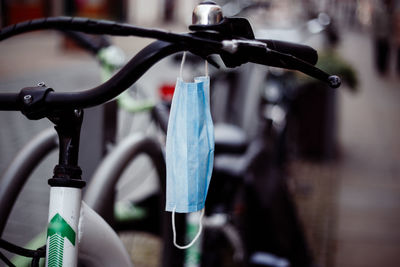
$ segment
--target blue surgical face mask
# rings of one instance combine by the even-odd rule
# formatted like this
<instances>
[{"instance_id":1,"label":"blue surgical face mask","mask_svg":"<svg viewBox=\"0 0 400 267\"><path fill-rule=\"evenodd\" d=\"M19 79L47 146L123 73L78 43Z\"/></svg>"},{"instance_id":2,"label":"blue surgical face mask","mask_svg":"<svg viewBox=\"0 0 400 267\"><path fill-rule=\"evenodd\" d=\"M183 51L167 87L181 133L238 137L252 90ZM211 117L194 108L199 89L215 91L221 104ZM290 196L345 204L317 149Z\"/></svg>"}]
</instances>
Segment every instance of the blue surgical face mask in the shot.
<instances>
[{"instance_id":1,"label":"blue surgical face mask","mask_svg":"<svg viewBox=\"0 0 400 267\"><path fill-rule=\"evenodd\" d=\"M197 77L194 83L188 83L178 78L172 102L167 134L166 152L167 172L167 193L166 210L185 213L198 211L204 208L207 193L212 171L214 154L214 140L213 125L210 112L209 103L209 77Z\"/></svg>"},{"instance_id":2,"label":"blue surgical face mask","mask_svg":"<svg viewBox=\"0 0 400 267\"><path fill-rule=\"evenodd\" d=\"M172 101L167 133L166 150L167 179L166 210L174 212L186 213L198 211L204 209L207 194L212 172L214 155L214 133L213 124L210 111L210 81L208 76L194 78L194 82L184 82L181 77L177 79L174 95Z\"/></svg>"}]
</instances>

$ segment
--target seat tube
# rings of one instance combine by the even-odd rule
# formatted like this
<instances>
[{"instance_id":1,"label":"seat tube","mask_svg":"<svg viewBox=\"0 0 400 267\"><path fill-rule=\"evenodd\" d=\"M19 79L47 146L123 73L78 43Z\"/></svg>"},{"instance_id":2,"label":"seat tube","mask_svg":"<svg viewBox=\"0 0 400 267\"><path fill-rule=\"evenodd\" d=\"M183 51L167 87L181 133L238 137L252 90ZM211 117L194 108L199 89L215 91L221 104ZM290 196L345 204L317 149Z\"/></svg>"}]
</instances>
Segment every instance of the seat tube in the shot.
<instances>
[{"instance_id":1,"label":"seat tube","mask_svg":"<svg viewBox=\"0 0 400 267\"><path fill-rule=\"evenodd\" d=\"M82 195L82 189L86 184L81 178L82 171L78 165L79 142L80 132L83 116L83 112L75 110L68 110L48 118L54 123L59 139L60 148L58 165L54 169L54 175L48 182L50 186L50 199L47 231L46 252L46 266L52 267L67 266L77 266L78 250L78 225L79 221Z\"/></svg>"},{"instance_id":2,"label":"seat tube","mask_svg":"<svg viewBox=\"0 0 400 267\"><path fill-rule=\"evenodd\" d=\"M57 266L77 266L78 248L78 226L81 202L81 188L65 187L52 186L50 190L50 199L46 247L46 266L56 267Z\"/></svg>"}]
</instances>

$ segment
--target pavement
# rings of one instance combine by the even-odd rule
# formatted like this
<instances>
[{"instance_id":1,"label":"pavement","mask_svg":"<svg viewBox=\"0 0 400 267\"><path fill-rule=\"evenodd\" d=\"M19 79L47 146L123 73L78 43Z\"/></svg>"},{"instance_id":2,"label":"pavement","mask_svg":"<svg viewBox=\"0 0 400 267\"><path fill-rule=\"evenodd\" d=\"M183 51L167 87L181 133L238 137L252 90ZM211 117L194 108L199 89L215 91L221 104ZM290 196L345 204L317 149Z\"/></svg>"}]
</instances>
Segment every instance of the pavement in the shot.
<instances>
[{"instance_id":1,"label":"pavement","mask_svg":"<svg viewBox=\"0 0 400 267\"><path fill-rule=\"evenodd\" d=\"M370 39L363 35L351 33L342 38L344 42L340 50L341 54L357 67L361 84L359 93L355 94L344 92L340 93L340 142L342 150L342 156L339 165L340 180L338 202L338 216L336 266L362 267L377 266L400 266L400 232L397 227L400 223L400 116L400 77L395 75L393 70L385 76L377 75L372 64L372 43Z\"/></svg>"},{"instance_id":2,"label":"pavement","mask_svg":"<svg viewBox=\"0 0 400 267\"><path fill-rule=\"evenodd\" d=\"M318 255L321 266L356 267L383 266L400 266L400 194L400 115L400 78L392 74L382 77L376 74L372 65L371 41L368 35L350 32L343 35L339 53L355 66L359 73L360 89L358 93L352 93L343 88L338 91L338 104L340 159L326 167L320 165L317 172L307 171L307 175L332 178L316 180L313 185L326 181L325 188L334 188L329 199L330 221L305 219L304 224L310 233L318 227L318 231L330 233L323 252ZM11 39L0 43L0 91L16 91L26 86L31 86L43 81L50 86L66 91L91 88L99 83L99 71L95 61L83 52L65 52L60 49L60 39L53 33L33 33ZM48 191L47 181L55 162L55 155L51 155L35 173L25 186L21 195L15 206L3 237L22 246L44 228L47 219ZM17 112L0 112L0 173L4 172L11 159L26 142L43 129L51 125L45 120L29 121ZM177 77L174 73L165 69L161 64L140 81L146 86L156 88L158 82ZM115 39L116 43L122 47L128 54L132 54L149 41L138 39ZM318 210L327 210L328 206L319 205ZM311 206L315 209L318 199L314 199ZM316 221L318 225L312 224L307 227L309 221ZM159 74L157 79L151 78Z\"/></svg>"}]
</instances>

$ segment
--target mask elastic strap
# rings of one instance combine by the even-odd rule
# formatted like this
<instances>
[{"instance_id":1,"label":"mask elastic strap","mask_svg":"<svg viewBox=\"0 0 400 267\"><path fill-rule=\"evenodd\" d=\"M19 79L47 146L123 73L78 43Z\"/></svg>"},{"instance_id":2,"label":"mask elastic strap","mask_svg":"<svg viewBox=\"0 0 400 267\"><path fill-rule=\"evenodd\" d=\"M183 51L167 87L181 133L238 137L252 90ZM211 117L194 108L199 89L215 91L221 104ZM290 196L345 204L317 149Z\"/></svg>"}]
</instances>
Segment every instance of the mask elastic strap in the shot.
<instances>
[{"instance_id":1,"label":"mask elastic strap","mask_svg":"<svg viewBox=\"0 0 400 267\"><path fill-rule=\"evenodd\" d=\"M180 77L183 81L183 69L186 57L186 52L184 52L182 58L180 69Z\"/></svg>"},{"instance_id":2,"label":"mask elastic strap","mask_svg":"<svg viewBox=\"0 0 400 267\"><path fill-rule=\"evenodd\" d=\"M197 233L193 240L188 244L183 246L178 245L176 241L176 236L175 217L175 212L176 208L175 206L172 212L172 222L173 238L173 242L176 247L180 249L186 249L190 247L196 242L200 235L202 231L203 225L202 226L202 221L204 214L204 207L201 211L199 221L199 228Z\"/></svg>"},{"instance_id":3,"label":"mask elastic strap","mask_svg":"<svg viewBox=\"0 0 400 267\"><path fill-rule=\"evenodd\" d=\"M184 52L182 58L180 69L180 77L183 81L183 69L186 57L186 52ZM206 59L205 61L205 76L209 76L208 65L208 63Z\"/></svg>"}]
</instances>

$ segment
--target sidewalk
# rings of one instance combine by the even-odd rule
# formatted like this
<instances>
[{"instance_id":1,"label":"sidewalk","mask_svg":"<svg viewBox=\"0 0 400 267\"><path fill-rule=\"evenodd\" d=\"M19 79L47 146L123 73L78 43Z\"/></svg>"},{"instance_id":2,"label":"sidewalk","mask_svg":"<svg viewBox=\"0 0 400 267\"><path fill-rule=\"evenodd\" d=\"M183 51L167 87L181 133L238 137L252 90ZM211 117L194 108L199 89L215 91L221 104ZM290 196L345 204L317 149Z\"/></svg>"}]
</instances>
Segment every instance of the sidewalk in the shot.
<instances>
[{"instance_id":1,"label":"sidewalk","mask_svg":"<svg viewBox=\"0 0 400 267\"><path fill-rule=\"evenodd\" d=\"M367 35L347 32L342 37L342 43L339 48L339 53L357 69L360 83L359 92L351 93L343 85L338 92L338 115L340 155L338 161L322 164L307 162L296 162L290 167L295 185L294 191L300 214L303 220L307 235L319 265L326 267L355 267L400 266L400 232L397 228L400 224L400 87L400 78L393 73L381 78L373 69L371 41Z\"/></svg>"},{"instance_id":2,"label":"sidewalk","mask_svg":"<svg viewBox=\"0 0 400 267\"><path fill-rule=\"evenodd\" d=\"M400 224L400 98L400 77L395 77L393 73L385 77L379 77L374 70L372 63L372 53L371 40L365 36L349 33L344 37L341 52L359 70L360 92L353 95L347 92L342 92L340 99L340 114L342 158L339 165L340 179L340 185L338 209L337 247L336 266L362 267L377 266L400 266L400 232L397 228Z\"/></svg>"}]
</instances>

